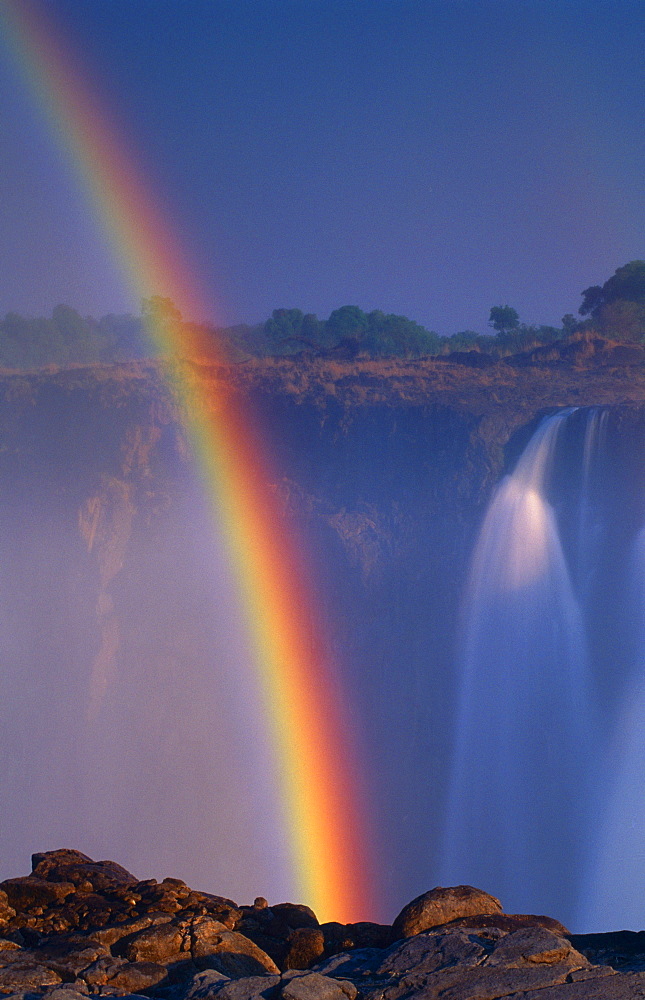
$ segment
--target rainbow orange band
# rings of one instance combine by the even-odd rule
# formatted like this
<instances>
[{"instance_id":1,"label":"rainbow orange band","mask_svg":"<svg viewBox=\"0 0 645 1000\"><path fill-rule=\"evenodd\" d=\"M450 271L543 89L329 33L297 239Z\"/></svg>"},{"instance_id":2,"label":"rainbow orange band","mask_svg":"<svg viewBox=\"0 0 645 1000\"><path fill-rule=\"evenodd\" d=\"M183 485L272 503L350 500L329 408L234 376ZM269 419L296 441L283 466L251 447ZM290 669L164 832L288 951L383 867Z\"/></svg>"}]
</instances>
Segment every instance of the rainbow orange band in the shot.
<instances>
[{"instance_id":1,"label":"rainbow orange band","mask_svg":"<svg viewBox=\"0 0 645 1000\"><path fill-rule=\"evenodd\" d=\"M295 892L324 920L353 921L369 918L375 911L373 874L366 858L368 840L361 821L365 811L350 733L342 716L341 701L324 660L309 587L273 497L261 447L247 417L230 392L215 388L213 380L183 377L180 356L200 354L199 335L179 322L151 323L150 335L184 408L187 432L208 487L215 523L226 539L240 594L240 609L250 633L275 762L276 782L292 859ZM159 295L170 298L184 315L204 319L203 302L165 222L128 155L54 29L29 0L4 0L1 9L10 48L57 137L90 192L99 224L108 234L129 286L141 299Z\"/></svg>"}]
</instances>

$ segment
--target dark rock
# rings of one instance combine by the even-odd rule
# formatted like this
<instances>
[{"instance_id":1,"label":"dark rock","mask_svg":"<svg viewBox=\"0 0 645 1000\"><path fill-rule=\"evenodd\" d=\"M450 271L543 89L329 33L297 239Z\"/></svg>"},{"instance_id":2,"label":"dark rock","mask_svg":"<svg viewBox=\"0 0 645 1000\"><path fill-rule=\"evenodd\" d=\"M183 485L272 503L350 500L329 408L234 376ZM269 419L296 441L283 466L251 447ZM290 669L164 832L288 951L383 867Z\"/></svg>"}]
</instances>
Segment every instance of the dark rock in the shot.
<instances>
[{"instance_id":1,"label":"dark rock","mask_svg":"<svg viewBox=\"0 0 645 1000\"><path fill-rule=\"evenodd\" d=\"M385 948L394 942L393 933L391 925L383 925L370 922L360 922L346 925L335 922L329 922L321 925L325 939L325 952L329 955L357 948Z\"/></svg>"},{"instance_id":2,"label":"dark rock","mask_svg":"<svg viewBox=\"0 0 645 1000\"><path fill-rule=\"evenodd\" d=\"M467 885L446 888L437 887L419 896L403 908L393 923L392 930L395 939L408 937L463 917L501 912L502 908L499 900L483 891Z\"/></svg>"},{"instance_id":3,"label":"dark rock","mask_svg":"<svg viewBox=\"0 0 645 1000\"><path fill-rule=\"evenodd\" d=\"M288 940L288 948L284 961L284 969L308 969L324 954L325 942L323 931L318 927L302 927L291 931Z\"/></svg>"},{"instance_id":4,"label":"dark rock","mask_svg":"<svg viewBox=\"0 0 645 1000\"><path fill-rule=\"evenodd\" d=\"M316 928L319 927L319 923L313 911L307 905L288 903L282 903L270 907L274 915L285 922L289 928L294 929L312 927Z\"/></svg>"},{"instance_id":5,"label":"dark rock","mask_svg":"<svg viewBox=\"0 0 645 1000\"><path fill-rule=\"evenodd\" d=\"M588 958L592 963L607 965L619 970L628 970L637 971L645 968L645 931L618 931L614 932L591 934L569 935L569 939L574 947Z\"/></svg>"}]
</instances>

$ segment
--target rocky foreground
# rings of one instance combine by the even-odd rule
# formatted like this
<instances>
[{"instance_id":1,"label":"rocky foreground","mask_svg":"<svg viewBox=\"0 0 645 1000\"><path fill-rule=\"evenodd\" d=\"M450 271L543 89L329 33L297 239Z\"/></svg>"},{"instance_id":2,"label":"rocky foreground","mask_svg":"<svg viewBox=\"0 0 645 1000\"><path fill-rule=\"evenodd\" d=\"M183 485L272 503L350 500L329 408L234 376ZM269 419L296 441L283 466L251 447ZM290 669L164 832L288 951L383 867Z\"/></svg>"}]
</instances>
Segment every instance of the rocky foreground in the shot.
<instances>
[{"instance_id":1,"label":"rocky foreground","mask_svg":"<svg viewBox=\"0 0 645 1000\"><path fill-rule=\"evenodd\" d=\"M34 855L32 873L0 883L0 993L16 1000L81 1000L90 995L158 998L162 1000L397 1000L419 996L427 1000L492 1000L503 997L526 1000L564 1000L645 997L645 932L571 936L560 923L548 917L504 914L499 900L471 886L432 889L405 906L392 925L321 923L307 906L287 903L271 906L261 897L253 905L239 906L225 898L194 890L178 879L140 881L113 861L96 862L77 851L61 850Z\"/></svg>"}]
</instances>

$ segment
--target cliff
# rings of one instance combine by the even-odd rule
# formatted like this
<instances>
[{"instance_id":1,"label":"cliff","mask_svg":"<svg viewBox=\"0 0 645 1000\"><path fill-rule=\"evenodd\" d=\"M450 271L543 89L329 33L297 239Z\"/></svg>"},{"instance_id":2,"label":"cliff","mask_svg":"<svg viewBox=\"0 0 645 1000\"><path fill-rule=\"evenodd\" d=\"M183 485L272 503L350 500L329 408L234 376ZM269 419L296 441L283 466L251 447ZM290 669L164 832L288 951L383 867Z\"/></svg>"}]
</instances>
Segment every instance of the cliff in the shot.
<instances>
[{"instance_id":1,"label":"cliff","mask_svg":"<svg viewBox=\"0 0 645 1000\"><path fill-rule=\"evenodd\" d=\"M6 771L0 818L5 878L18 868L25 849L73 841L94 855L120 854L125 864L149 876L173 869L181 878L234 895L277 894L286 877L280 846L251 832L270 825L269 774L258 721L239 675L247 640L236 625L222 542L214 538L203 486L188 447L176 398L153 362L0 375L0 499L2 506L0 606L4 662L8 664L0 718ZM620 345L581 340L575 345L482 365L481 356L409 362L268 360L230 366L186 364L181 377L238 396L262 430L274 491L310 565L328 652L338 662L364 773L369 776L370 825L376 833L383 899L379 920L433 881L454 726L459 606L473 540L492 488L526 441L539 415L553 407L623 404L623 411L638 415L645 398L645 368L637 348L626 357ZM557 888L543 906L566 920Z\"/></svg>"}]
</instances>

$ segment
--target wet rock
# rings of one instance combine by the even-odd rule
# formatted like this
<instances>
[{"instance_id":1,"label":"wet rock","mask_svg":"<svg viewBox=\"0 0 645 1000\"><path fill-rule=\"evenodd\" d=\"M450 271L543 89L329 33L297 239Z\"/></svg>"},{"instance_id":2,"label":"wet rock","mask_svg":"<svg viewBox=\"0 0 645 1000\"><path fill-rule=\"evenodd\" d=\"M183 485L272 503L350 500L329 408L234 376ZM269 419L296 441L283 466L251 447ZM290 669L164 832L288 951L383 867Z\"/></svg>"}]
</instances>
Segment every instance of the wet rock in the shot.
<instances>
[{"instance_id":1,"label":"wet rock","mask_svg":"<svg viewBox=\"0 0 645 1000\"><path fill-rule=\"evenodd\" d=\"M301 927L291 932L287 940L288 948L284 960L283 969L307 969L312 965L323 955L325 947L325 940L323 932L319 927Z\"/></svg>"},{"instance_id":2,"label":"wet rock","mask_svg":"<svg viewBox=\"0 0 645 1000\"><path fill-rule=\"evenodd\" d=\"M419 896L405 906L394 921L392 928L395 939L409 937L426 930L446 924L454 920L479 914L499 913L502 909L500 901L486 892L467 885L446 888L437 887Z\"/></svg>"}]
</instances>

